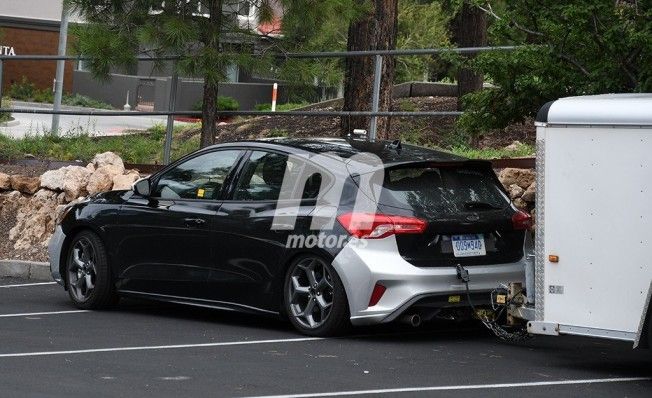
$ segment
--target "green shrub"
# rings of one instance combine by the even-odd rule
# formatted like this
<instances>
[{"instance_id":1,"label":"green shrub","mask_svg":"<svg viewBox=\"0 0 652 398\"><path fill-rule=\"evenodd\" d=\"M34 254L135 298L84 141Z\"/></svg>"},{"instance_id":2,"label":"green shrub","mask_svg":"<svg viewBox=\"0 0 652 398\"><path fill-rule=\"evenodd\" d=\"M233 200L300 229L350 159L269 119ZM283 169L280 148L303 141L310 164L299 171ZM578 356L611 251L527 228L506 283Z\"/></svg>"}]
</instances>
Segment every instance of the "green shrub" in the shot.
<instances>
[{"instance_id":1,"label":"green shrub","mask_svg":"<svg viewBox=\"0 0 652 398\"><path fill-rule=\"evenodd\" d=\"M240 107L239 102L235 99L231 97L227 96L218 96L217 103L217 109L221 111L237 111ZM203 100L196 102L192 109L194 111L202 111L203 104Z\"/></svg>"},{"instance_id":2,"label":"green shrub","mask_svg":"<svg viewBox=\"0 0 652 398\"><path fill-rule=\"evenodd\" d=\"M37 89L34 93L32 100L35 102L44 103L53 103L54 101L54 95L52 91L48 89L39 90Z\"/></svg>"},{"instance_id":3,"label":"green shrub","mask_svg":"<svg viewBox=\"0 0 652 398\"><path fill-rule=\"evenodd\" d=\"M12 84L9 90L9 96L17 100L26 101L30 101L32 100L37 89L34 84L28 81L27 77L23 76L20 81Z\"/></svg>"},{"instance_id":4,"label":"green shrub","mask_svg":"<svg viewBox=\"0 0 652 398\"><path fill-rule=\"evenodd\" d=\"M111 105L101 101L76 93L76 94L69 95L67 94L63 96L62 102L64 105L84 107L102 109L114 109Z\"/></svg>"},{"instance_id":5,"label":"green shrub","mask_svg":"<svg viewBox=\"0 0 652 398\"><path fill-rule=\"evenodd\" d=\"M0 123L1 123L7 122L13 120L11 113L7 112L0 112ZM8 98L3 98L2 101L2 108L12 108L12 103L10 99Z\"/></svg>"}]
</instances>

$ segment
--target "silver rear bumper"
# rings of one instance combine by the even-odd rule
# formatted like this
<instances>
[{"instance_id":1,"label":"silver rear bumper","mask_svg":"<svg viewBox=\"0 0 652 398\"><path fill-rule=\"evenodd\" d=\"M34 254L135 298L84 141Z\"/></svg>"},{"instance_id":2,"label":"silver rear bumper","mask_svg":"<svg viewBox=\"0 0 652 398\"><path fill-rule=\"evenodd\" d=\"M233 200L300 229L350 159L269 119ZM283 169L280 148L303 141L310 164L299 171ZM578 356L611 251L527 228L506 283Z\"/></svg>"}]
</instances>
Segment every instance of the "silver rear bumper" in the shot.
<instances>
[{"instance_id":1,"label":"silver rear bumper","mask_svg":"<svg viewBox=\"0 0 652 398\"><path fill-rule=\"evenodd\" d=\"M61 226L57 225L54 233L50 239L48 246L48 250L50 265L51 273L54 280L59 284L64 285L62 277L60 273L60 262L61 254L65 238L66 237L62 230Z\"/></svg>"},{"instance_id":2,"label":"silver rear bumper","mask_svg":"<svg viewBox=\"0 0 652 398\"><path fill-rule=\"evenodd\" d=\"M424 268L416 267L404 260L399 253L395 237L391 236L383 239L366 240L364 247L349 243L335 258L332 264L343 283L348 299L352 324L357 325L383 323L393 321L418 300L430 296L440 296L450 294L466 294L466 286L458 279L455 267L440 267ZM502 283L525 281L524 273L526 262L525 256L521 261L507 264L481 265L466 267L470 275L469 289L471 293L490 292ZM374 286L378 281L386 287L385 293L377 304L370 307L369 300Z\"/></svg>"}]
</instances>

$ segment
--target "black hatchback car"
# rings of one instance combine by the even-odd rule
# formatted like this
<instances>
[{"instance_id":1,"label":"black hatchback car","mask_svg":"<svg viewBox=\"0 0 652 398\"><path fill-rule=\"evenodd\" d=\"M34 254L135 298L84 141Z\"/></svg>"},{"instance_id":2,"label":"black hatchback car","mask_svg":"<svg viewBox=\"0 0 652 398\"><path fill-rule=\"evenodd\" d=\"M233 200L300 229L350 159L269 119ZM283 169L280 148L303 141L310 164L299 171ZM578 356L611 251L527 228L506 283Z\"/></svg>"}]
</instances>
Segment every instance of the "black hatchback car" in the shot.
<instances>
[{"instance_id":1,"label":"black hatchback car","mask_svg":"<svg viewBox=\"0 0 652 398\"><path fill-rule=\"evenodd\" d=\"M532 223L528 215L514 208L488 162L470 160L434 150L392 142L337 138L282 139L236 142L211 146L186 156L153 175L134 184L133 190L102 193L68 208L49 244L52 277L66 288L74 304L83 309L98 309L116 304L120 296L126 296L287 317L301 333L320 336L340 333L349 325L378 324L409 316L412 321L431 318L444 309L469 306L464 297L465 290L456 277L456 264L464 265L471 275L470 292L487 303L488 293L503 281L523 281L525 232Z\"/></svg>"}]
</instances>

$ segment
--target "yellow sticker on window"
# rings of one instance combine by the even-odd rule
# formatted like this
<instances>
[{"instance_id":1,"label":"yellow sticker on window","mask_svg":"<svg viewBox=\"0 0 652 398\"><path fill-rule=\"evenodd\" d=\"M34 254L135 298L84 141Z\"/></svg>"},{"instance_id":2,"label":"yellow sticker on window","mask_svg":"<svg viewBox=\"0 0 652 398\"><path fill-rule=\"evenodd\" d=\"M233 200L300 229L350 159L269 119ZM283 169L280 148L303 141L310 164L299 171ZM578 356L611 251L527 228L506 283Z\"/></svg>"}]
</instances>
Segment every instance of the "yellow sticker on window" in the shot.
<instances>
[{"instance_id":1,"label":"yellow sticker on window","mask_svg":"<svg viewBox=\"0 0 652 398\"><path fill-rule=\"evenodd\" d=\"M461 297L458 295L453 295L448 297L448 302L451 303L459 303L461 301Z\"/></svg>"},{"instance_id":2,"label":"yellow sticker on window","mask_svg":"<svg viewBox=\"0 0 652 398\"><path fill-rule=\"evenodd\" d=\"M202 198L204 197L205 191L205 190L200 188L200 189L197 190L197 197Z\"/></svg>"}]
</instances>

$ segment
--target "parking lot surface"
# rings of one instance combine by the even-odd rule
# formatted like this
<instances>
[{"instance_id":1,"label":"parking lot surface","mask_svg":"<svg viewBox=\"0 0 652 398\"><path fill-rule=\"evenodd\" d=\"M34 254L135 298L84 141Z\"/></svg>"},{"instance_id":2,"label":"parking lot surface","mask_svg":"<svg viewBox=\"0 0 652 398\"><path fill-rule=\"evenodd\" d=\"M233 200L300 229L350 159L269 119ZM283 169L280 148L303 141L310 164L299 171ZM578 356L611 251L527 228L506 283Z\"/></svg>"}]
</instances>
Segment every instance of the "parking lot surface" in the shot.
<instances>
[{"instance_id":1,"label":"parking lot surface","mask_svg":"<svg viewBox=\"0 0 652 398\"><path fill-rule=\"evenodd\" d=\"M652 352L645 350L633 351L628 343L573 337L538 337L521 344L504 344L475 324L436 323L417 329L396 325L353 330L347 337L320 339L299 335L287 324L279 320L229 312L157 303L123 300L117 309L109 311L79 311L69 303L67 295L60 286L49 283L36 284L16 279L0 279L0 396L58 397L83 396L101 397L254 396L286 395L303 396L422 396L462 397L473 396L611 396L652 396Z\"/></svg>"}]
</instances>

